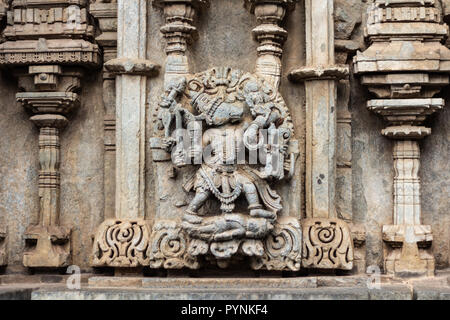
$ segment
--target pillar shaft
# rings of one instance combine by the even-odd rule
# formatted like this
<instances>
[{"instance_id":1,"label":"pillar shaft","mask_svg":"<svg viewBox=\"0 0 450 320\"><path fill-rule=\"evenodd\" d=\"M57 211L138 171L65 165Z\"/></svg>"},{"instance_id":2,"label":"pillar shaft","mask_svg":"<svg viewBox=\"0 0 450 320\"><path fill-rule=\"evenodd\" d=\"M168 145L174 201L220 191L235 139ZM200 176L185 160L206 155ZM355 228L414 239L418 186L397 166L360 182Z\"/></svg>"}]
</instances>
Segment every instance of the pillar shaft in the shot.
<instances>
[{"instance_id":1,"label":"pillar shaft","mask_svg":"<svg viewBox=\"0 0 450 320\"><path fill-rule=\"evenodd\" d=\"M317 218L335 217L335 192L336 156L336 88L334 79L310 79L305 82L306 98L306 115L307 119L306 134L306 208L308 217ZM308 66L319 68L334 65L334 26L332 17L333 11L333 0L321 1L308 0L305 2L306 8L306 58Z\"/></svg>"},{"instance_id":2,"label":"pillar shaft","mask_svg":"<svg viewBox=\"0 0 450 320\"><path fill-rule=\"evenodd\" d=\"M335 217L335 187L336 165L336 108L335 103L336 89L334 80L314 80L305 82L306 96L306 116L307 120L306 135L306 212L308 217L317 218L322 218Z\"/></svg>"},{"instance_id":3,"label":"pillar shaft","mask_svg":"<svg viewBox=\"0 0 450 320\"><path fill-rule=\"evenodd\" d=\"M420 149L417 140L396 140L394 146L394 150L393 154L395 175L394 180L394 224L399 225L421 225L420 183L420 179L418 175L420 166Z\"/></svg>"},{"instance_id":4,"label":"pillar shaft","mask_svg":"<svg viewBox=\"0 0 450 320\"><path fill-rule=\"evenodd\" d=\"M38 223L44 226L55 225L58 225L60 196L60 174L59 170L60 162L60 154L59 129L52 127L41 127L39 137L39 161L40 165L39 176L40 219Z\"/></svg>"},{"instance_id":5,"label":"pillar shaft","mask_svg":"<svg viewBox=\"0 0 450 320\"><path fill-rule=\"evenodd\" d=\"M305 27L306 35L306 64L310 66L329 66L333 65L335 61L334 54L334 24L333 17L334 7L333 0L305 0L305 9L306 23Z\"/></svg>"},{"instance_id":6,"label":"pillar shaft","mask_svg":"<svg viewBox=\"0 0 450 320\"><path fill-rule=\"evenodd\" d=\"M116 204L115 208L116 218L123 219L144 218L144 192L145 184L144 180L145 146L145 114L146 92L146 76L137 74L119 74L116 79ZM146 20L147 0L130 1L118 0L118 29L117 33L118 59L145 59L146 45Z\"/></svg>"}]
</instances>

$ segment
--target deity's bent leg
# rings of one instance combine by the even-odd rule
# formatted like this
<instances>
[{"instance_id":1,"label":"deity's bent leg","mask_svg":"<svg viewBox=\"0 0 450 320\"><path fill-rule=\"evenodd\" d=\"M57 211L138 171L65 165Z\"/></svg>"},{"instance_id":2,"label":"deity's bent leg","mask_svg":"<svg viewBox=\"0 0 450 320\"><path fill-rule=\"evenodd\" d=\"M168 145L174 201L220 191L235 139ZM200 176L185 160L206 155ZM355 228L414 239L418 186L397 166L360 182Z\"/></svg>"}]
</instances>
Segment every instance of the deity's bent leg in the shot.
<instances>
[{"instance_id":1,"label":"deity's bent leg","mask_svg":"<svg viewBox=\"0 0 450 320\"><path fill-rule=\"evenodd\" d=\"M194 198L190 203L186 211L186 214L191 215L198 215L198 211L203 205L209 197L210 197L211 193L209 190L197 189L196 194Z\"/></svg>"},{"instance_id":2,"label":"deity's bent leg","mask_svg":"<svg viewBox=\"0 0 450 320\"><path fill-rule=\"evenodd\" d=\"M242 177L240 177L240 178L245 196L248 203L248 209L251 211L256 209L260 209L263 207L262 206L259 200L258 193L256 187L253 182L252 182L246 178Z\"/></svg>"}]
</instances>

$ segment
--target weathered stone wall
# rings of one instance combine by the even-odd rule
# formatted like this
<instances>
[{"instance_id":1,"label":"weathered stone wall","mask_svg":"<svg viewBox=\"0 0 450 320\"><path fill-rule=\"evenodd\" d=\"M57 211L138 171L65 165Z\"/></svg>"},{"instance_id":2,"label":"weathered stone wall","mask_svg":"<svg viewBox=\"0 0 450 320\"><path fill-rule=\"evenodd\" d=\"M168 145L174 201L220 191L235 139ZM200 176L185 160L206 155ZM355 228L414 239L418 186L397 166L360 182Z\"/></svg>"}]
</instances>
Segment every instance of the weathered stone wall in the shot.
<instances>
[{"instance_id":1,"label":"weathered stone wall","mask_svg":"<svg viewBox=\"0 0 450 320\"><path fill-rule=\"evenodd\" d=\"M7 226L8 261L10 265L22 266L22 256L25 243L23 237L24 232L27 227L37 217L39 204L37 185L38 151L36 144L37 131L27 115L17 103L15 97L15 90L16 82L7 72L2 72L1 83L2 108L3 112L0 117L2 136L0 143L1 154L0 171L1 186L0 198L1 222Z\"/></svg>"},{"instance_id":2,"label":"weathered stone wall","mask_svg":"<svg viewBox=\"0 0 450 320\"><path fill-rule=\"evenodd\" d=\"M86 269L90 267L92 236L98 226L104 219L104 135L103 122L105 113L102 99L102 73L92 69L82 81L81 106L69 119L70 123L61 135L61 224L72 227L71 244L74 264ZM382 226L392 224L393 208L393 177L392 142L379 134L384 127L383 120L367 110L366 105L369 93L352 74L350 80L351 87L341 85L339 93L344 95L342 90L350 90L349 108L351 116L351 172L342 175L342 179L351 181L351 192L342 191L342 206L346 214L343 218L366 227L365 249L367 266L374 265L382 266L383 256ZM16 80L4 69L0 81L0 223L7 226L8 271L21 270L24 245L24 232L29 225L37 223L39 207L38 190L38 166L37 129L29 120L29 115L15 100L17 88ZM252 72L255 64L257 42L253 40L251 31L257 24L255 17L243 8L243 0L212 1L209 9L201 13L196 25L199 32L199 39L186 49L194 73L216 66L228 66ZM433 235L433 251L437 268L450 267L450 208L448 159L450 144L450 95L445 88L441 96L447 100L447 107L427 120L434 133L421 142L422 153L421 166L423 224L431 224ZM305 64L304 8L302 1L285 21L284 27L289 33L282 58L283 72L280 90L291 112L301 153L298 160L295 178L287 184L277 188L285 202L283 214L303 218L305 214L304 178L305 164L305 97L304 86L290 82L287 78L289 70ZM146 219L179 217L182 209L174 209L174 203L158 191L157 174L150 150L146 148ZM165 42L159 29L165 23L160 10L148 5L148 20L147 59L163 67L166 56L164 52ZM364 7L354 1L346 7L342 1L335 1L340 18L354 21L340 26L352 28L350 33L338 32L335 37L362 43L361 21L355 18L357 10L365 11ZM149 79L146 129L148 138L154 133L153 109L159 100L163 85L163 69L159 76ZM179 202L186 203L186 196L179 184L169 181ZM355 48L351 48L347 61L351 61ZM347 106L347 100L343 97L339 105Z\"/></svg>"}]
</instances>

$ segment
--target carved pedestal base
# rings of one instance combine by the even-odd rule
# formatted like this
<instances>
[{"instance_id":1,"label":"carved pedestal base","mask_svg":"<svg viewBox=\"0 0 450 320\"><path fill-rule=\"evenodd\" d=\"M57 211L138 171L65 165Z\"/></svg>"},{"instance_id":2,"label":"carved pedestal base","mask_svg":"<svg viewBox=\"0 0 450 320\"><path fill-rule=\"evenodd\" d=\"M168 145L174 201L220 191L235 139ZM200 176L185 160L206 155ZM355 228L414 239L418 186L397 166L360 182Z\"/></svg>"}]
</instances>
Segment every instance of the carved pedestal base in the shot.
<instances>
[{"instance_id":1,"label":"carved pedestal base","mask_svg":"<svg viewBox=\"0 0 450 320\"><path fill-rule=\"evenodd\" d=\"M191 237L182 229L181 224L174 220L159 220L154 224L148 253L151 268L178 269L184 268L197 269L201 266L199 257L204 256L206 260L214 261L220 267L225 268L235 256L240 257L244 256L251 257L251 267L255 270L299 271L301 264L301 245L302 233L299 220L291 217L283 217L276 222L273 229L267 236L260 239L243 238L220 241L209 241Z\"/></svg>"},{"instance_id":2,"label":"carved pedestal base","mask_svg":"<svg viewBox=\"0 0 450 320\"><path fill-rule=\"evenodd\" d=\"M124 219L107 219L99 227L94 240L93 255L93 260L92 265L98 267L102 266L115 267L135 267L148 266L149 262L149 258L147 252L149 244L149 238L150 234L147 222L143 219L126 220Z\"/></svg>"},{"instance_id":3,"label":"carved pedestal base","mask_svg":"<svg viewBox=\"0 0 450 320\"><path fill-rule=\"evenodd\" d=\"M317 218L312 218L302 221L303 229L303 266L306 268L331 269L338 269L349 270L353 269L353 242L351 232L349 227L344 221L339 219Z\"/></svg>"},{"instance_id":4,"label":"carved pedestal base","mask_svg":"<svg viewBox=\"0 0 450 320\"><path fill-rule=\"evenodd\" d=\"M383 227L383 239L386 243L385 252L384 268L386 273L397 276L433 276L435 265L434 258L430 250L432 240L431 227L423 225L408 226L402 225L389 225Z\"/></svg>"},{"instance_id":5,"label":"carved pedestal base","mask_svg":"<svg viewBox=\"0 0 450 320\"><path fill-rule=\"evenodd\" d=\"M25 235L27 243L30 248L24 253L23 262L24 266L29 267L65 267L69 265L71 257L70 250L70 236L71 232L70 228L59 226L49 226L47 227L39 225L31 226L26 230Z\"/></svg>"},{"instance_id":6,"label":"carved pedestal base","mask_svg":"<svg viewBox=\"0 0 450 320\"><path fill-rule=\"evenodd\" d=\"M7 234L6 229L4 226L0 226L0 266L3 266L7 264Z\"/></svg>"},{"instance_id":7,"label":"carved pedestal base","mask_svg":"<svg viewBox=\"0 0 450 320\"><path fill-rule=\"evenodd\" d=\"M181 225L192 239L189 246L188 251L190 255L196 256L212 254L218 260L228 259L238 253L245 256L262 256L264 251L262 241L273 229L273 225L271 220L261 217L254 217L243 214L231 213L204 218L193 216L186 218ZM259 211L266 213L263 209Z\"/></svg>"}]
</instances>

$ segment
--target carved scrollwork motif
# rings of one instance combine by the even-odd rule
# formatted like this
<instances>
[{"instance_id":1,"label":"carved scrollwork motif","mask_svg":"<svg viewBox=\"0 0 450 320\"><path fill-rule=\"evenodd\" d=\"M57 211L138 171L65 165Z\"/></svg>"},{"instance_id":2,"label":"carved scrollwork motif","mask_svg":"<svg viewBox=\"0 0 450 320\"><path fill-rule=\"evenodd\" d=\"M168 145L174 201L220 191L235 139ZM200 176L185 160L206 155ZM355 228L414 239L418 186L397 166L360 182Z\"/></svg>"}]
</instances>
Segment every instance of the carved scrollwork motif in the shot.
<instances>
[{"instance_id":1,"label":"carved scrollwork motif","mask_svg":"<svg viewBox=\"0 0 450 320\"><path fill-rule=\"evenodd\" d=\"M196 259L188 253L189 240L176 221L166 220L160 220L155 223L151 236L151 244L148 250L148 254L150 261L150 268L179 269L186 267L193 269L197 269L201 266Z\"/></svg>"},{"instance_id":2,"label":"carved scrollwork motif","mask_svg":"<svg viewBox=\"0 0 450 320\"><path fill-rule=\"evenodd\" d=\"M303 233L304 237L303 246L303 266L307 268L341 269L350 270L353 268L353 246L351 234L349 227L344 221L337 219L318 219L306 219L303 223Z\"/></svg>"},{"instance_id":3,"label":"carved scrollwork motif","mask_svg":"<svg viewBox=\"0 0 450 320\"><path fill-rule=\"evenodd\" d=\"M279 219L280 221L276 224L271 234L267 237L263 243L263 250L264 254L260 257L254 258L252 262L252 268L256 270L262 269L273 270L280 270L297 271L301 268L302 240L302 232L300 224L296 218L285 217Z\"/></svg>"},{"instance_id":4,"label":"carved scrollwork motif","mask_svg":"<svg viewBox=\"0 0 450 320\"><path fill-rule=\"evenodd\" d=\"M141 219L131 220L122 220L108 219L103 222L98 231L94 241L93 258L94 256L93 266L129 267L146 266L149 262L149 258L147 255L147 251L149 243L149 229L146 221Z\"/></svg>"}]
</instances>

